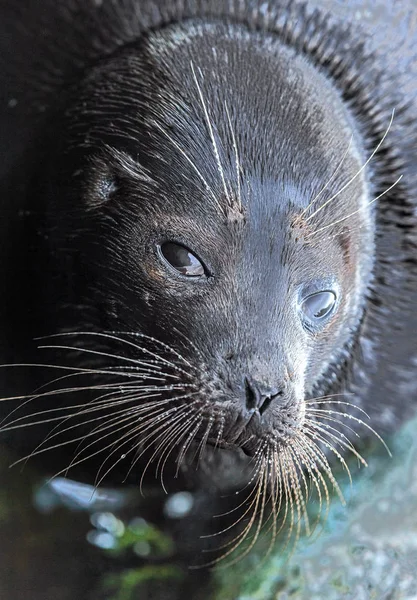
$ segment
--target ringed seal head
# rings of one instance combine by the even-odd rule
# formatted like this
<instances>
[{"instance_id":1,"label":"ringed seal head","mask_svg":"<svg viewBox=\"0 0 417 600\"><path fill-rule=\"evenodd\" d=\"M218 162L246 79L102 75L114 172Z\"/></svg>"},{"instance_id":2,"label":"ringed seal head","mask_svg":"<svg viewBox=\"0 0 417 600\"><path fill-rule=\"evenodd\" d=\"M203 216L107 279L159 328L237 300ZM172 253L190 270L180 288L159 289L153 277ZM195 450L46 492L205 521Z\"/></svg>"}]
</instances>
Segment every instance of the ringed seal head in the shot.
<instances>
[{"instance_id":1,"label":"ringed seal head","mask_svg":"<svg viewBox=\"0 0 417 600\"><path fill-rule=\"evenodd\" d=\"M150 33L98 63L70 92L70 101L59 123L59 137L38 188L45 205L50 267L55 270L61 301L54 321L69 330L132 332L128 357L141 371L148 392L154 387L170 445L194 443L234 449L251 456L287 447L293 441L314 433L314 426L306 418L306 400L334 392L360 327L374 260L373 192L365 167L374 148L364 148L361 134L347 104L325 74L273 35L248 31L244 26L191 20ZM140 409L145 401L139 393L129 410ZM307 457L312 446L300 443Z\"/></svg>"}]
</instances>

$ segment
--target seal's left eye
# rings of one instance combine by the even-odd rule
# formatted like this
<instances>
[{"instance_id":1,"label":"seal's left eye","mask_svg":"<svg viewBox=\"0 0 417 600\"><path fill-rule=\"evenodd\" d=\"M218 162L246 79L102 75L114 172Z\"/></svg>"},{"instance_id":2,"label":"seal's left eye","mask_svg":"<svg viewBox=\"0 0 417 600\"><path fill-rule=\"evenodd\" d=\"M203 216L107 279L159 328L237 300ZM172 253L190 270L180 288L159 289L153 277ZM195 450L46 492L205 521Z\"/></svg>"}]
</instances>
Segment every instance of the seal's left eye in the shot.
<instances>
[{"instance_id":1,"label":"seal's left eye","mask_svg":"<svg viewBox=\"0 0 417 600\"><path fill-rule=\"evenodd\" d=\"M301 305L301 309L308 320L314 323L322 320L326 317L329 316L336 302L336 295L330 291L321 291L313 294L304 299Z\"/></svg>"},{"instance_id":2,"label":"seal's left eye","mask_svg":"<svg viewBox=\"0 0 417 600\"><path fill-rule=\"evenodd\" d=\"M172 242L163 243L160 248L161 253L166 262L178 272L183 275L190 277L200 277L205 274L205 270L200 260L185 247L179 244Z\"/></svg>"}]
</instances>

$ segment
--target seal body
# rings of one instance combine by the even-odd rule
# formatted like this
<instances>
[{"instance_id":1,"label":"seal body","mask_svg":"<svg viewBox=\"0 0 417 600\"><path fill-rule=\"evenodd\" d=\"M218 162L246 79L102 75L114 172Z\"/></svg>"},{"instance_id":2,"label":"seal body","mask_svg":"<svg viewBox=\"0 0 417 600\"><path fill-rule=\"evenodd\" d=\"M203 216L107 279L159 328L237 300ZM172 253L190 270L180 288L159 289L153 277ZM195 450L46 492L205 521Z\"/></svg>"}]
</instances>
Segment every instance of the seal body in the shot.
<instances>
[{"instance_id":1,"label":"seal body","mask_svg":"<svg viewBox=\"0 0 417 600\"><path fill-rule=\"evenodd\" d=\"M88 8L74 2L64 11L38 13L23 39L29 41L43 19L52 24L51 14L70 27L79 12L87 17L64 52L48 27L57 50L55 58L41 41L38 55L29 64L34 83L23 90L18 67L29 59L23 50L17 58L7 92L9 112L27 103L8 128L19 133L20 144L13 139L16 171L7 167L4 178L10 213L20 209L19 235L8 240L6 250L21 258L6 307L5 361L20 354L37 363L27 342L31 335L58 335L49 342L60 369L70 368L77 385L57 385L42 395L43 411L56 411L59 426L52 445L87 439L85 447L72 462L80 465L101 454L100 476L134 474L143 457L161 471L172 460L178 468L198 459L205 480L226 489L255 479L262 489L272 485L272 496L294 488L305 466L317 483L322 468L332 480L325 454L349 450L349 430L338 435L324 410L339 402L341 424L348 410L339 394L354 393L354 405L369 412L374 430L389 430L414 410L414 397L399 401L400 378L415 357L415 344L406 329L415 301L415 89L407 74L407 61L415 64L410 31L405 36L403 61L384 58L392 49L373 47L365 31L357 32L323 10L293 2L220 7L214 4L178 6L113 2ZM39 411L26 407L22 421L6 421L6 427L28 425ZM6 24L22 9L2 2ZM29 111L29 101L48 115L47 120ZM392 341L394 334L405 345L403 354ZM12 272L11 262L5 261L6 278ZM97 32L93 43L87 37L92 28ZM23 179L21 161L28 166Z\"/></svg>"}]
</instances>

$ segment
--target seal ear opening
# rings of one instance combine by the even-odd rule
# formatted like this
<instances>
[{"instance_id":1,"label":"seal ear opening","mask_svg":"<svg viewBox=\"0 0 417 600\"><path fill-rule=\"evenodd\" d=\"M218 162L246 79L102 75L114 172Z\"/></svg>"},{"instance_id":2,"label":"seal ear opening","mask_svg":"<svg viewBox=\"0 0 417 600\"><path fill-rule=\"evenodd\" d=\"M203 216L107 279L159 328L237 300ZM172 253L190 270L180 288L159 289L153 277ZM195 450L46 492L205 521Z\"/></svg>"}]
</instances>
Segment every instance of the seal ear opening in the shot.
<instances>
[{"instance_id":1,"label":"seal ear opening","mask_svg":"<svg viewBox=\"0 0 417 600\"><path fill-rule=\"evenodd\" d=\"M113 165L103 158L95 158L90 161L90 167L84 172L88 172L88 179L86 182L86 187L84 193L84 201L88 210L94 210L108 204L114 198L121 186L120 179Z\"/></svg>"},{"instance_id":2,"label":"seal ear opening","mask_svg":"<svg viewBox=\"0 0 417 600\"><path fill-rule=\"evenodd\" d=\"M112 148L106 148L105 152L99 156L91 158L88 171L89 175L89 179L86 183L85 200L88 209L93 210L97 209L109 204L117 196L121 189L129 184L139 186L149 192L149 188L155 188L155 182L147 171L141 164L126 153Z\"/></svg>"}]
</instances>

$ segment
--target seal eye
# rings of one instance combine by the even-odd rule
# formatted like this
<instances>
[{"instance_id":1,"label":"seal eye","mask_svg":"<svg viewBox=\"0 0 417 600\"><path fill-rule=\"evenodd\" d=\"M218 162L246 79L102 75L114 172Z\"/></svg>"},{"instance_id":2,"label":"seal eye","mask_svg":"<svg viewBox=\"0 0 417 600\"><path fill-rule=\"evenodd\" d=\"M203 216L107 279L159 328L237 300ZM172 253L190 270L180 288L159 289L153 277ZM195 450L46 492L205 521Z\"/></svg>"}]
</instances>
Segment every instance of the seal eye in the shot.
<instances>
[{"instance_id":1,"label":"seal eye","mask_svg":"<svg viewBox=\"0 0 417 600\"><path fill-rule=\"evenodd\" d=\"M198 258L185 247L181 245L171 242L165 242L160 248L161 253L166 262L179 273L188 277L200 277L204 275L205 271L204 267Z\"/></svg>"},{"instance_id":2,"label":"seal eye","mask_svg":"<svg viewBox=\"0 0 417 600\"><path fill-rule=\"evenodd\" d=\"M326 317L329 316L336 302L336 295L330 291L322 291L310 295L302 301L301 308L306 318L313 323L322 320Z\"/></svg>"}]
</instances>

